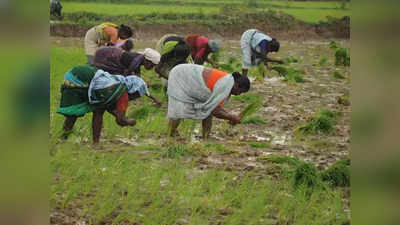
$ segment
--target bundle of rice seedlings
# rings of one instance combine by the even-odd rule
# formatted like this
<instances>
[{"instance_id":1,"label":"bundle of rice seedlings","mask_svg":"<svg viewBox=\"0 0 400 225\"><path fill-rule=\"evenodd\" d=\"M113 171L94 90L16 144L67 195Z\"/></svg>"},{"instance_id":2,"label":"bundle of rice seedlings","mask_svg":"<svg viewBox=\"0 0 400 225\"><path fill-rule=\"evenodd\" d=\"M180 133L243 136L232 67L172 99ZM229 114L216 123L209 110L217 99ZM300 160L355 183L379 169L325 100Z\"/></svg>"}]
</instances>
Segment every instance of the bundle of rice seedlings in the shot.
<instances>
[{"instance_id":1,"label":"bundle of rice seedlings","mask_svg":"<svg viewBox=\"0 0 400 225\"><path fill-rule=\"evenodd\" d=\"M327 169L321 173L322 179L324 181L329 182L330 185L335 186L349 186L350 184L350 159L344 159L346 160L341 160L335 163Z\"/></svg>"},{"instance_id":2,"label":"bundle of rice seedlings","mask_svg":"<svg viewBox=\"0 0 400 225\"><path fill-rule=\"evenodd\" d=\"M259 111L262 106L262 103L257 101L258 102L251 102L239 115L242 121L245 120L251 115Z\"/></svg>"},{"instance_id":3,"label":"bundle of rice seedlings","mask_svg":"<svg viewBox=\"0 0 400 225\"><path fill-rule=\"evenodd\" d=\"M274 70L278 72L280 76L286 76L288 72L286 67L282 66L276 66L272 67L272 70Z\"/></svg>"},{"instance_id":4,"label":"bundle of rice seedlings","mask_svg":"<svg viewBox=\"0 0 400 225\"><path fill-rule=\"evenodd\" d=\"M348 49L344 48L338 48L335 54L335 64L337 65L350 66L350 55L348 51Z\"/></svg>"},{"instance_id":5,"label":"bundle of rice seedlings","mask_svg":"<svg viewBox=\"0 0 400 225\"><path fill-rule=\"evenodd\" d=\"M242 123L245 124L251 124L249 123L256 124L266 124L266 121L258 117L247 117L246 119L242 120Z\"/></svg>"},{"instance_id":6,"label":"bundle of rice seedlings","mask_svg":"<svg viewBox=\"0 0 400 225\"><path fill-rule=\"evenodd\" d=\"M338 45L335 41L331 41L329 45L330 50L331 49L335 49L339 48L339 43Z\"/></svg>"},{"instance_id":7,"label":"bundle of rice seedlings","mask_svg":"<svg viewBox=\"0 0 400 225\"><path fill-rule=\"evenodd\" d=\"M291 56L287 57L284 61L287 63L296 63L299 61L297 59Z\"/></svg>"},{"instance_id":8,"label":"bundle of rice seedlings","mask_svg":"<svg viewBox=\"0 0 400 225\"><path fill-rule=\"evenodd\" d=\"M301 186L305 186L310 188L319 187L322 185L322 181L317 169L314 164L306 162L304 162L299 165L295 171L294 180L294 184L296 187Z\"/></svg>"},{"instance_id":9,"label":"bundle of rice seedlings","mask_svg":"<svg viewBox=\"0 0 400 225\"><path fill-rule=\"evenodd\" d=\"M333 73L333 77L337 79L345 79L345 78L340 72L336 71Z\"/></svg>"},{"instance_id":10,"label":"bundle of rice seedlings","mask_svg":"<svg viewBox=\"0 0 400 225\"><path fill-rule=\"evenodd\" d=\"M325 109L323 109L318 112L311 120L311 121L299 127L298 130L304 134L318 134L323 133L328 134L333 132L335 123L336 123L336 114L329 110Z\"/></svg>"}]
</instances>

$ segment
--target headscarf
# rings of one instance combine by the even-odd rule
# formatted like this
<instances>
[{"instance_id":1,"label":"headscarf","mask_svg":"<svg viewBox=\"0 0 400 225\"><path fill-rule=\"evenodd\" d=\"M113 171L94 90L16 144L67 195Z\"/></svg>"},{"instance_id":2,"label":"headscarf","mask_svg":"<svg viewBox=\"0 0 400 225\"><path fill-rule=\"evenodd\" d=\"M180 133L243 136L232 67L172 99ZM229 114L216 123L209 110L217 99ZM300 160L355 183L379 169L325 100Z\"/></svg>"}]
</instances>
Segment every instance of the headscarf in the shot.
<instances>
[{"instance_id":1,"label":"headscarf","mask_svg":"<svg viewBox=\"0 0 400 225\"><path fill-rule=\"evenodd\" d=\"M218 40L210 40L208 44L212 52L217 52L220 48L220 41Z\"/></svg>"},{"instance_id":2,"label":"headscarf","mask_svg":"<svg viewBox=\"0 0 400 225\"><path fill-rule=\"evenodd\" d=\"M135 93L137 90L141 96L145 95L150 96L147 86L143 79L137 76L133 75L125 77L124 76L116 75L118 80L120 80L128 89L128 93L131 94Z\"/></svg>"},{"instance_id":3,"label":"headscarf","mask_svg":"<svg viewBox=\"0 0 400 225\"><path fill-rule=\"evenodd\" d=\"M146 48L144 52L143 53L143 54L145 58L146 59L150 61L154 64L157 65L160 61L161 55L156 51L150 48Z\"/></svg>"}]
</instances>

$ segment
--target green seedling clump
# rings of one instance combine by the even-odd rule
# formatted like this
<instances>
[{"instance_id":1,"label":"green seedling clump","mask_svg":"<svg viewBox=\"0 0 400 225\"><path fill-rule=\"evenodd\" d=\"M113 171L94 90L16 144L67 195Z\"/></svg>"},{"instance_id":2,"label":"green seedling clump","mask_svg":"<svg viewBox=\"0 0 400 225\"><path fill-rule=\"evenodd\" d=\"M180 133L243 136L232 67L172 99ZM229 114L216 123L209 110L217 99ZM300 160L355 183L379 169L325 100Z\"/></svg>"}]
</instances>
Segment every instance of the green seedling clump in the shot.
<instances>
[{"instance_id":1,"label":"green seedling clump","mask_svg":"<svg viewBox=\"0 0 400 225\"><path fill-rule=\"evenodd\" d=\"M288 72L286 67L282 66L276 66L272 67L272 70L274 70L278 72L280 76L286 76Z\"/></svg>"},{"instance_id":2,"label":"green seedling clump","mask_svg":"<svg viewBox=\"0 0 400 225\"><path fill-rule=\"evenodd\" d=\"M266 72L265 65L261 63L261 65L260 63L257 67L257 71L259 75L261 75L262 78L266 78L265 77Z\"/></svg>"},{"instance_id":3,"label":"green seedling clump","mask_svg":"<svg viewBox=\"0 0 400 225\"><path fill-rule=\"evenodd\" d=\"M322 56L319 62L319 65L322 66L326 65L326 64L328 60L328 58L326 56Z\"/></svg>"},{"instance_id":4,"label":"green seedling clump","mask_svg":"<svg viewBox=\"0 0 400 225\"><path fill-rule=\"evenodd\" d=\"M335 54L335 63L337 66L341 65L346 66L350 66L350 55L348 49L344 48L338 48Z\"/></svg>"},{"instance_id":5,"label":"green seedling clump","mask_svg":"<svg viewBox=\"0 0 400 225\"><path fill-rule=\"evenodd\" d=\"M331 49L335 49L339 48L339 43L338 45L335 41L331 41L329 45L330 50Z\"/></svg>"},{"instance_id":6,"label":"green seedling clump","mask_svg":"<svg viewBox=\"0 0 400 225\"><path fill-rule=\"evenodd\" d=\"M345 95L341 96L338 98L338 103L345 106L349 106L351 104L350 101L349 96Z\"/></svg>"},{"instance_id":7,"label":"green seedling clump","mask_svg":"<svg viewBox=\"0 0 400 225\"><path fill-rule=\"evenodd\" d=\"M287 57L284 61L287 63L296 63L299 61L297 59L291 56Z\"/></svg>"},{"instance_id":8,"label":"green seedling clump","mask_svg":"<svg viewBox=\"0 0 400 225\"><path fill-rule=\"evenodd\" d=\"M242 123L245 124L264 124L268 123L264 120L258 117L247 117L246 119L242 120Z\"/></svg>"},{"instance_id":9,"label":"green seedling clump","mask_svg":"<svg viewBox=\"0 0 400 225\"><path fill-rule=\"evenodd\" d=\"M345 78L340 72L336 71L334 72L333 73L333 77L337 79L345 79Z\"/></svg>"},{"instance_id":10,"label":"green seedling clump","mask_svg":"<svg viewBox=\"0 0 400 225\"><path fill-rule=\"evenodd\" d=\"M312 118L311 122L308 123L298 128L301 133L305 134L315 134L326 133L324 134L332 133L336 122L336 114L329 110L324 109L319 112Z\"/></svg>"},{"instance_id":11,"label":"green seedling clump","mask_svg":"<svg viewBox=\"0 0 400 225\"><path fill-rule=\"evenodd\" d=\"M350 184L350 159L345 159L347 160L341 160L335 163L327 169L323 171L321 175L323 180L329 183L333 186L349 186Z\"/></svg>"},{"instance_id":12,"label":"green seedling clump","mask_svg":"<svg viewBox=\"0 0 400 225\"><path fill-rule=\"evenodd\" d=\"M183 145L177 145L175 146L170 146L165 150L160 153L161 157L166 158L174 159L177 158L190 155L193 153Z\"/></svg>"},{"instance_id":13,"label":"green seedling clump","mask_svg":"<svg viewBox=\"0 0 400 225\"><path fill-rule=\"evenodd\" d=\"M271 68L278 72L280 76L282 76L284 77L284 81L289 82L298 83L302 83L305 81L302 75L303 74L306 72L303 70L299 70L291 67L287 68L283 66L275 66Z\"/></svg>"},{"instance_id":14,"label":"green seedling clump","mask_svg":"<svg viewBox=\"0 0 400 225\"><path fill-rule=\"evenodd\" d=\"M211 143L206 143L205 142L204 147L209 150L213 150L219 152L230 152L230 150L226 147L223 145L216 143L209 142Z\"/></svg>"},{"instance_id":15,"label":"green seedling clump","mask_svg":"<svg viewBox=\"0 0 400 225\"><path fill-rule=\"evenodd\" d=\"M271 155L264 158L262 159L264 160L272 163L279 164L286 164L294 166L298 166L301 162L298 158L291 157L283 155Z\"/></svg>"},{"instance_id":16,"label":"green seedling clump","mask_svg":"<svg viewBox=\"0 0 400 225\"><path fill-rule=\"evenodd\" d=\"M316 187L320 186L322 182L317 169L314 164L306 162L304 162L299 165L295 171L294 179L294 183L296 187L301 186L312 187Z\"/></svg>"},{"instance_id":17,"label":"green seedling clump","mask_svg":"<svg viewBox=\"0 0 400 225\"><path fill-rule=\"evenodd\" d=\"M270 143L268 142L249 142L249 145L254 148L268 148L270 145Z\"/></svg>"}]
</instances>

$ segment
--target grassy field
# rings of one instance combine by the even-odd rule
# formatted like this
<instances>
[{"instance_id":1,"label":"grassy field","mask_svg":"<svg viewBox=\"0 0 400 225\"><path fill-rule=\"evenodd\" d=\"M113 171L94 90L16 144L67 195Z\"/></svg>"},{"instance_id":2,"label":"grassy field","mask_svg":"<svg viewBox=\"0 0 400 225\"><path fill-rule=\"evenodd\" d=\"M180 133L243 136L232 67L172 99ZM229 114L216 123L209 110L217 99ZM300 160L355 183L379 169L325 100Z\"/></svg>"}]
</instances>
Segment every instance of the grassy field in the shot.
<instances>
[{"instance_id":1,"label":"grassy field","mask_svg":"<svg viewBox=\"0 0 400 225\"><path fill-rule=\"evenodd\" d=\"M284 58L290 55L296 59L286 59L289 70L287 79L280 78L277 73L268 72L261 68L254 68L249 72L253 79L250 93L231 99L225 107L236 114L252 102L261 104L248 119L248 123L234 127L221 120L214 120L213 134L215 138L205 142L198 140L200 122L185 120L179 130L186 141L167 139L166 98L162 91L161 82L153 71L144 71L144 79L151 83L150 92L163 101L162 109L155 109L147 98L142 98L129 104L128 115L137 119L137 126L120 128L112 116L106 113L101 142L102 146L98 151L91 148L91 114L79 119L69 139L65 141L58 140L64 118L56 113L60 97L59 89L65 72L74 66L86 63L83 48L64 46L60 43L51 47L51 71L50 142L52 179L51 192L51 219L54 224L69 221L74 224L194 224L296 224L341 225L349 219L349 204L348 185L340 172L343 166L333 164L347 158L349 145L345 139L349 137L349 107L337 103L337 96L348 95L350 70L346 67L335 65L334 50L329 49L329 42L315 43L282 42L282 49L276 57ZM238 42L224 42L224 50L219 59L224 70L231 71L240 69ZM290 74L301 76L305 83L297 83L296 79L291 80ZM137 43L140 48L152 46L156 43ZM337 78L331 74L336 70L344 76ZM318 111L323 106L331 109ZM260 74L267 72L265 78ZM345 47L350 43L342 43Z\"/></svg>"},{"instance_id":2,"label":"grassy field","mask_svg":"<svg viewBox=\"0 0 400 225\"><path fill-rule=\"evenodd\" d=\"M161 4L160 2L143 4L144 3L126 4L113 4L93 2L65 2L63 12L66 13L89 12L104 15L135 15L142 16L156 13L157 14L164 14L168 13L177 14L196 14L201 13L207 15L212 15L220 13L221 2L206 1L202 5L200 1L195 3L189 2L183 2L183 4L168 4L168 2ZM256 8L250 8L240 2L233 2L226 1L226 4L231 4L241 7L241 11L247 11L273 9L278 11L282 11L300 20L310 23L317 23L320 21L326 21L328 16L336 18L340 18L344 16L350 16L351 11L347 9L340 9L339 3L333 2L293 2L288 4L283 1L267 1L263 2Z\"/></svg>"}]
</instances>

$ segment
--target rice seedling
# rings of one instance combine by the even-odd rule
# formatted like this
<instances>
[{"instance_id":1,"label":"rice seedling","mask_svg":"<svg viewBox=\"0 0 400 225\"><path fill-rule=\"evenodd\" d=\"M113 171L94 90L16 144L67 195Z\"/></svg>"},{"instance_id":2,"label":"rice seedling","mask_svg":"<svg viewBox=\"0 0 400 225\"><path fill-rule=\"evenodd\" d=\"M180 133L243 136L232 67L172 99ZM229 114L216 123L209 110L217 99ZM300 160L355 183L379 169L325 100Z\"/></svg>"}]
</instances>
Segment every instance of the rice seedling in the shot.
<instances>
[{"instance_id":1,"label":"rice seedling","mask_svg":"<svg viewBox=\"0 0 400 225\"><path fill-rule=\"evenodd\" d=\"M278 72L280 76L286 76L288 73L288 71L286 67L282 66L275 66L271 68L273 69L271 70L274 70Z\"/></svg>"},{"instance_id":2,"label":"rice seedling","mask_svg":"<svg viewBox=\"0 0 400 225\"><path fill-rule=\"evenodd\" d=\"M321 66L327 65L326 64L328 60L329 59L325 56L322 56L320 59L319 63L317 63Z\"/></svg>"},{"instance_id":3,"label":"rice seedling","mask_svg":"<svg viewBox=\"0 0 400 225\"><path fill-rule=\"evenodd\" d=\"M335 57L335 65L340 66L340 65L345 66L350 66L350 55L348 49L344 48L340 48L336 50Z\"/></svg>"},{"instance_id":4,"label":"rice seedling","mask_svg":"<svg viewBox=\"0 0 400 225\"><path fill-rule=\"evenodd\" d=\"M284 155L271 155L261 158L261 160L277 164L287 164L292 166L296 166L300 165L301 161L297 158L292 157Z\"/></svg>"},{"instance_id":5,"label":"rice seedling","mask_svg":"<svg viewBox=\"0 0 400 225\"><path fill-rule=\"evenodd\" d=\"M143 106L139 108L134 110L134 111L129 114L129 117L133 118L137 120L142 120L146 118L151 114L155 113L160 112L160 110L156 108L149 106Z\"/></svg>"},{"instance_id":6,"label":"rice seedling","mask_svg":"<svg viewBox=\"0 0 400 225\"><path fill-rule=\"evenodd\" d=\"M216 151L221 153L232 152L230 149L221 144L210 142L206 143L204 143L204 148L206 148L208 150Z\"/></svg>"},{"instance_id":7,"label":"rice seedling","mask_svg":"<svg viewBox=\"0 0 400 225\"><path fill-rule=\"evenodd\" d=\"M350 101L349 97L348 95L344 95L339 97L338 97L337 101L339 105L340 104L345 106L349 106L351 104Z\"/></svg>"},{"instance_id":8,"label":"rice seedling","mask_svg":"<svg viewBox=\"0 0 400 225\"><path fill-rule=\"evenodd\" d=\"M336 49L340 47L338 43L334 41L331 41L329 45L329 48L332 49Z\"/></svg>"},{"instance_id":9,"label":"rice seedling","mask_svg":"<svg viewBox=\"0 0 400 225\"><path fill-rule=\"evenodd\" d=\"M286 58L283 60L287 63L296 63L299 61L297 59L292 56L290 56Z\"/></svg>"},{"instance_id":10,"label":"rice seedling","mask_svg":"<svg viewBox=\"0 0 400 225\"><path fill-rule=\"evenodd\" d=\"M171 159L180 158L180 157L192 155L192 152L184 145L176 145L174 146L170 146L168 147L164 150L159 153L160 156L164 158L169 158Z\"/></svg>"},{"instance_id":11,"label":"rice seedling","mask_svg":"<svg viewBox=\"0 0 400 225\"><path fill-rule=\"evenodd\" d=\"M253 103L249 103L245 109L239 114L239 118L240 116L241 120L245 120L248 119L249 116L259 111L259 110L262 106L262 103L260 102L251 102Z\"/></svg>"},{"instance_id":12,"label":"rice seedling","mask_svg":"<svg viewBox=\"0 0 400 225\"><path fill-rule=\"evenodd\" d=\"M305 186L311 188L317 187L321 186L322 182L321 183L321 178L317 169L314 164L306 162L302 162L296 169L295 171L294 178L294 185L297 187L301 186Z\"/></svg>"},{"instance_id":13,"label":"rice seedling","mask_svg":"<svg viewBox=\"0 0 400 225\"><path fill-rule=\"evenodd\" d=\"M297 130L304 134L319 134L321 133L328 134L333 132L335 123L336 123L336 114L331 111L327 109L322 109L324 110L320 110L317 114L312 117L311 121L297 128Z\"/></svg>"},{"instance_id":14,"label":"rice seedling","mask_svg":"<svg viewBox=\"0 0 400 225\"><path fill-rule=\"evenodd\" d=\"M340 72L336 71L333 72L333 77L337 79L345 79L345 78Z\"/></svg>"},{"instance_id":15,"label":"rice seedling","mask_svg":"<svg viewBox=\"0 0 400 225\"><path fill-rule=\"evenodd\" d=\"M251 147L256 148L267 148L271 145L270 144L269 142L250 142L248 143Z\"/></svg>"},{"instance_id":16,"label":"rice seedling","mask_svg":"<svg viewBox=\"0 0 400 225\"><path fill-rule=\"evenodd\" d=\"M349 186L350 184L350 159L344 159L346 160L342 160L338 161L332 165L327 169L321 173L322 179L330 184L330 185L335 186Z\"/></svg>"},{"instance_id":17,"label":"rice seedling","mask_svg":"<svg viewBox=\"0 0 400 225\"><path fill-rule=\"evenodd\" d=\"M268 123L264 120L258 117L248 117L242 120L243 125L244 124L264 124Z\"/></svg>"}]
</instances>

